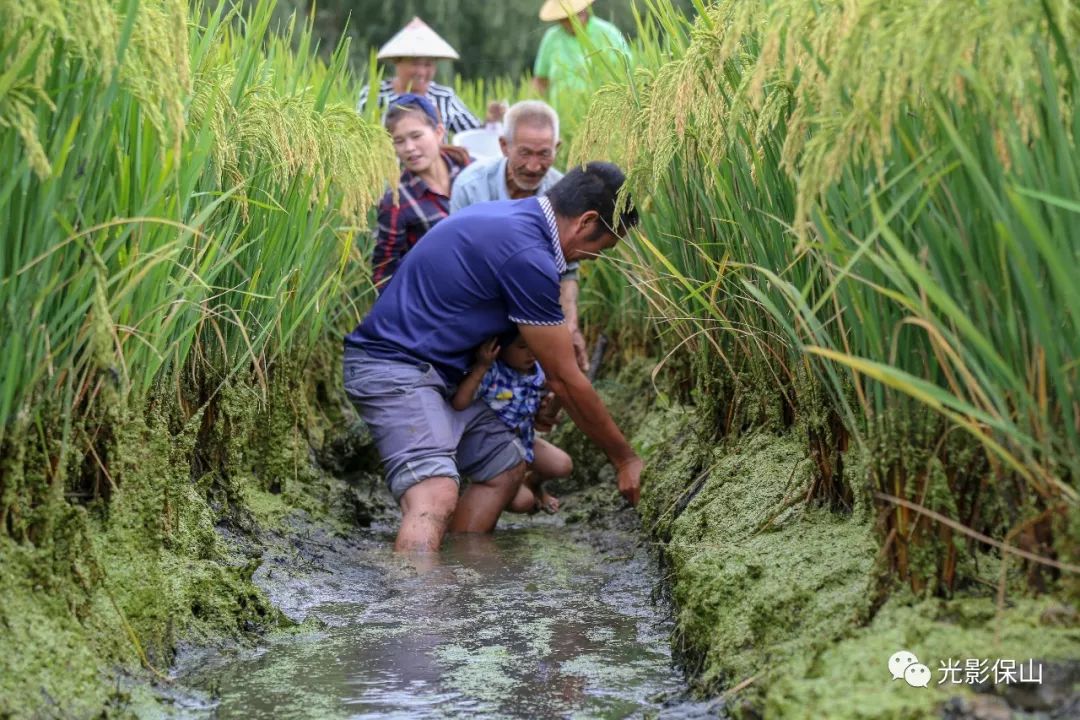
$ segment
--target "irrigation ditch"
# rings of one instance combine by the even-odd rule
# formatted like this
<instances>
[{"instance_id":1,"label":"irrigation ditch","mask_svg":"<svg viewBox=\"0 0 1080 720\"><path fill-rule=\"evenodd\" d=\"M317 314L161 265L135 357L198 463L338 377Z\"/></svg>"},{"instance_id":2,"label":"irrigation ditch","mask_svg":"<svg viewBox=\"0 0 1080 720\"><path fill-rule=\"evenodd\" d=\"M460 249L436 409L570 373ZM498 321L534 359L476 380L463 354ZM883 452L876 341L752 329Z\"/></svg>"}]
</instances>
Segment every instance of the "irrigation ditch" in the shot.
<instances>
[{"instance_id":1,"label":"irrigation ditch","mask_svg":"<svg viewBox=\"0 0 1080 720\"><path fill-rule=\"evenodd\" d=\"M513 520L486 545L454 540L439 567L406 567L385 551L392 520L373 451L342 393L336 345L372 300L364 217L399 171L386 132L353 109L360 85L344 41L319 58L311 24L277 22L279 3L188 3L181 0L0 1L0 203L0 336L5 340L0 387L0 719L243 715L404 713L797 718L1077 718L1080 608L1080 373L1076 263L1080 230L1075 3L807 2L800 0L711 0L688 17L667 0L648 0L628 62L591 68L590 91L564 107L559 166L599 156L623 165L643 227L581 276L583 325L619 337L598 385L647 464L638 512L620 507L606 463L566 424L555 437L577 462L558 519ZM464 99L480 111L493 91L512 100L532 96L527 77L459 82ZM920 688L888 666L897 652L920 660L933 680ZM989 680L1003 662L1040 669L1010 683ZM417 686L392 671L402 665L424 669ZM431 623L412 598L441 612Z\"/></svg>"},{"instance_id":2,"label":"irrigation ditch","mask_svg":"<svg viewBox=\"0 0 1080 720\"><path fill-rule=\"evenodd\" d=\"M5 566L0 631L6 636L2 691L4 717L317 717L408 716L798 717L1069 717L1076 709L1078 621L1074 606L1050 596L997 603L992 592L946 599L914 596L886 583L865 488L852 487L852 506L833 508L804 501L817 467L800 428L753 427L738 438L719 438L704 417L709 403L685 404L656 389L652 361L625 360L597 384L648 461L640 514L621 505L608 468L571 425L559 428L555 439L578 459L576 474L557 489L568 499L558 517L528 520L510 516L489 541L452 541L438 567L417 569L388 552L394 519L371 446L337 385L334 352L277 372L265 405L253 393L224 392L212 425L168 429L153 412L132 416L109 446L114 474L107 513L91 505L59 519L70 539L29 555L8 543ZM910 687L889 681L886 660L901 647L934 659L958 656L1036 658L1045 664L1043 683L1005 688ZM11 583L21 573L38 579L34 589Z\"/></svg>"}]
</instances>

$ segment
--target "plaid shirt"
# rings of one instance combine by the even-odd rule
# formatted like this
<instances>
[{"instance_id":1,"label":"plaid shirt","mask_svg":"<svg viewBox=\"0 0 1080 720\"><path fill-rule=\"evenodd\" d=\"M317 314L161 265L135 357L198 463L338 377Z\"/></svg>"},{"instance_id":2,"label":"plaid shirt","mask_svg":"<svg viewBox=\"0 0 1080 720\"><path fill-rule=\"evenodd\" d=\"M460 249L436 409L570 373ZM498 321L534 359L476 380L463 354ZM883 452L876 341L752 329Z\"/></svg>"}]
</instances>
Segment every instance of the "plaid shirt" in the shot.
<instances>
[{"instance_id":1,"label":"plaid shirt","mask_svg":"<svg viewBox=\"0 0 1080 720\"><path fill-rule=\"evenodd\" d=\"M523 374L496 360L481 381L477 395L481 399L491 408L504 424L520 436L526 451L526 461L530 463L534 461L534 420L545 392L546 378L539 364L535 364L535 372L528 375Z\"/></svg>"},{"instance_id":2,"label":"plaid shirt","mask_svg":"<svg viewBox=\"0 0 1080 720\"><path fill-rule=\"evenodd\" d=\"M372 259L372 280L377 288L382 287L394 272L404 255L438 222L449 214L449 197L433 191L422 178L408 170L403 170L398 186L399 204L394 204L393 193L389 190L379 203L377 237ZM468 162L463 163L452 153L444 150L440 153L449 170L451 184Z\"/></svg>"}]
</instances>

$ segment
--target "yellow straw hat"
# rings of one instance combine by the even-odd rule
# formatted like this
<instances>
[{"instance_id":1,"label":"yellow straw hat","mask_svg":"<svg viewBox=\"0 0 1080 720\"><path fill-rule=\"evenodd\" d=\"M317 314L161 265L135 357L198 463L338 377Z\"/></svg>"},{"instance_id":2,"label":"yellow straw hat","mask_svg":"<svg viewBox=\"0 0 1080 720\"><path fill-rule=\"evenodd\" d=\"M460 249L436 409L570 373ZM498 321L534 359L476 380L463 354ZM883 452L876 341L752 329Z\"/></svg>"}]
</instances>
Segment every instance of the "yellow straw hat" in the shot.
<instances>
[{"instance_id":1,"label":"yellow straw hat","mask_svg":"<svg viewBox=\"0 0 1080 720\"><path fill-rule=\"evenodd\" d=\"M595 0L546 0L540 10L539 17L542 21L551 22L568 18L584 10L592 4Z\"/></svg>"},{"instance_id":2,"label":"yellow straw hat","mask_svg":"<svg viewBox=\"0 0 1080 720\"><path fill-rule=\"evenodd\" d=\"M413 57L418 57L440 59L459 59L457 52L440 36L418 17L414 17L407 25L380 48L376 59L382 60Z\"/></svg>"}]
</instances>

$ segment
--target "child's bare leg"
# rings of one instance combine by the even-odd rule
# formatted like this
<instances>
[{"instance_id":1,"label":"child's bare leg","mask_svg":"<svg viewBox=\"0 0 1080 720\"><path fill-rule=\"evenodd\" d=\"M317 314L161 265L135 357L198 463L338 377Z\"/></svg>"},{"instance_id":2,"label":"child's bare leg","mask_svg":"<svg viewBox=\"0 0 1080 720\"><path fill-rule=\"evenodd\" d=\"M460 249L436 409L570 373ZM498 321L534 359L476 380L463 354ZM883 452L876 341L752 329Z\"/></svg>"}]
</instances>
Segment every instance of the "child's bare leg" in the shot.
<instances>
[{"instance_id":1,"label":"child's bare leg","mask_svg":"<svg viewBox=\"0 0 1080 720\"><path fill-rule=\"evenodd\" d=\"M541 438L536 438L534 442L534 460L530 467L531 472L527 478L526 483L531 477L534 493L540 500L540 504L547 512L556 512L559 507L559 499L546 492L541 486L542 481L549 478L568 477L572 472L573 464L569 455L564 451Z\"/></svg>"},{"instance_id":2,"label":"child's bare leg","mask_svg":"<svg viewBox=\"0 0 1080 720\"><path fill-rule=\"evenodd\" d=\"M537 509L537 496L527 482L522 482L517 491L515 496L507 508L510 512L521 513L534 513Z\"/></svg>"},{"instance_id":3,"label":"child's bare leg","mask_svg":"<svg viewBox=\"0 0 1080 720\"><path fill-rule=\"evenodd\" d=\"M538 476L537 480L541 481L546 479L567 477L572 473L573 465L571 458L567 453L549 442L541 438L536 438L534 442L534 461L528 466L534 476Z\"/></svg>"}]
</instances>

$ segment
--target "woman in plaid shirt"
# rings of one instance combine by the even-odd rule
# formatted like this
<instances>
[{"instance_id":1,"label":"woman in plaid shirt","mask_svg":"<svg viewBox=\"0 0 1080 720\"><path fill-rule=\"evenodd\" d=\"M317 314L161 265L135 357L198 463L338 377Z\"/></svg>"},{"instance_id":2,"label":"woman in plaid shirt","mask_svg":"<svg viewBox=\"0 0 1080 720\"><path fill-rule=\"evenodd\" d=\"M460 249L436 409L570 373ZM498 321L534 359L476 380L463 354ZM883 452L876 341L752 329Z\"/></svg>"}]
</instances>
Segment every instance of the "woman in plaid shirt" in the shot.
<instances>
[{"instance_id":1,"label":"woman in plaid shirt","mask_svg":"<svg viewBox=\"0 0 1080 720\"><path fill-rule=\"evenodd\" d=\"M508 509L514 512L534 512L540 508L552 514L559 509L559 500L541 487L544 479L570 476L574 465L566 452L543 439L535 437L535 420L543 399L547 394L546 378L542 369L522 336L518 334L505 348L500 348L497 339L492 339L478 349L474 366L458 387L452 400L454 410L465 410L475 399L485 402L506 426L515 432L523 444L528 471Z\"/></svg>"},{"instance_id":2,"label":"woman in plaid shirt","mask_svg":"<svg viewBox=\"0 0 1080 720\"><path fill-rule=\"evenodd\" d=\"M453 180L472 161L465 149L442 145L446 132L433 105L424 97L412 93L399 97L387 113L385 125L392 138L395 151L403 167L397 190L398 196L396 204L392 190L386 193L379 204L376 242L372 259L372 280L377 289L381 288L391 277L404 255L437 223L449 214L450 192Z\"/></svg>"}]
</instances>

